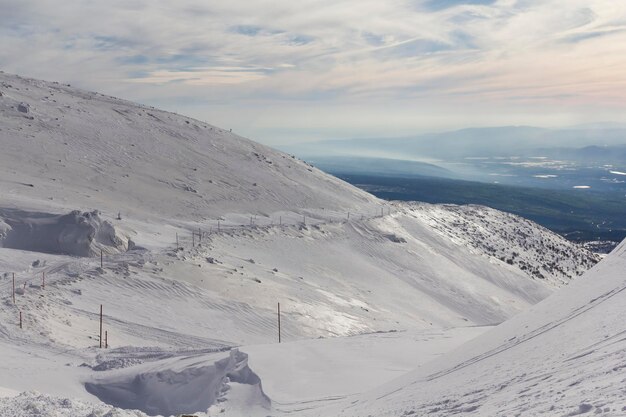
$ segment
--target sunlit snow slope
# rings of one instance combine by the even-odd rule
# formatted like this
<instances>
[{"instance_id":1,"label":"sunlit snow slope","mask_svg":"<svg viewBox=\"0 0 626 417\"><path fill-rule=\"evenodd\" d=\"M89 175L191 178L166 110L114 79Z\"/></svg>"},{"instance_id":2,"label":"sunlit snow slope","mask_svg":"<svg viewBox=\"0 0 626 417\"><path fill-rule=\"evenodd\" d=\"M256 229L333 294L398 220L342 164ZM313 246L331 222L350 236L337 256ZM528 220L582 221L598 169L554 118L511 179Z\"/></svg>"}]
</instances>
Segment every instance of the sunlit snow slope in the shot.
<instances>
[{"instance_id":1,"label":"sunlit snow slope","mask_svg":"<svg viewBox=\"0 0 626 417\"><path fill-rule=\"evenodd\" d=\"M28 79L0 73L0 144L2 148L2 163L0 167L0 190L5 204L17 200L47 201L47 205L64 209L69 206L78 209L96 208L104 212L142 217L193 220L216 218L231 213L247 213L264 214L287 210L325 208L345 211L361 209L378 202L376 198L290 156L221 129L196 120L92 92L83 91L61 84Z\"/></svg>"},{"instance_id":2,"label":"sunlit snow slope","mask_svg":"<svg viewBox=\"0 0 626 417\"><path fill-rule=\"evenodd\" d=\"M626 242L623 242L612 254L578 280L535 306L498 327L424 367L376 390L363 394L358 402L332 410L326 410L320 415L363 416L369 415L384 416L448 416L457 414L482 416L525 415L571 416L581 414L626 415L626 322L624 318L626 302Z\"/></svg>"}]
</instances>

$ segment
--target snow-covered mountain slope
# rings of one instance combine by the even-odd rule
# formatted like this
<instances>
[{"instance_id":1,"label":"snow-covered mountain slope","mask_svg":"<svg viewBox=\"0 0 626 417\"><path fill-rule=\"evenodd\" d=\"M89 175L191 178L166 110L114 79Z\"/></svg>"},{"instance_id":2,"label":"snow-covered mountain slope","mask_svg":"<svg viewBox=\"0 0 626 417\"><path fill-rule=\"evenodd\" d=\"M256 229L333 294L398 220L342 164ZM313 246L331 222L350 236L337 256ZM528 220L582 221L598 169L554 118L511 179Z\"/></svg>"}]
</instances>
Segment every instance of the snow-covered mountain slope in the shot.
<instances>
[{"instance_id":1,"label":"snow-covered mountain slope","mask_svg":"<svg viewBox=\"0 0 626 417\"><path fill-rule=\"evenodd\" d=\"M65 86L0 73L0 290L0 355L11 359L0 367L0 392L32 390L154 412L198 412L221 401L229 402L228 412L250 415L252 407L264 416L272 409L272 392L265 394L253 375L264 378L240 356L230 356L233 347L277 342L277 303L281 305L282 340L295 346L291 357L300 355L298 345L307 349L306 339L395 331L399 335L442 331L441 341L430 355L440 354L458 344L444 341L453 331L442 328L495 325L532 306L598 260L593 254L521 218L485 208L386 203L289 156L192 119ZM173 389L179 396L167 397L167 404L183 404L198 384L211 387L197 394L209 399L188 410L142 402L141 396L159 399L164 389ZM32 403L59 404L53 398L24 395L7 405L16 411ZM104 308L104 327L112 350L99 350L99 305ZM168 375L174 386L146 383L138 394L135 381L159 379L154 375ZM343 393L354 395L393 374L386 373ZM68 408L85 411L84 404L69 402ZM267 349L254 347L250 350L268 358ZM305 395L282 401L312 400ZM272 387L282 386L272 374ZM380 360L386 367L398 362ZM269 363L258 361L266 371Z\"/></svg>"},{"instance_id":2,"label":"snow-covered mountain slope","mask_svg":"<svg viewBox=\"0 0 626 417\"><path fill-rule=\"evenodd\" d=\"M49 207L89 210L96 208L112 216L120 212L126 216L188 220L214 219L232 213L267 214L282 211L322 208L344 211L363 209L371 205L372 212L380 202L374 197L292 157L203 122L118 99L54 83L22 78L0 72L0 146L2 150L0 169L0 192L3 196L3 202L46 201Z\"/></svg>"},{"instance_id":3,"label":"snow-covered mountain slope","mask_svg":"<svg viewBox=\"0 0 626 417\"><path fill-rule=\"evenodd\" d=\"M626 324L624 317L626 302L626 240L610 255L581 278L532 308L437 360L382 387L364 394L351 404L325 410L318 415L331 416L411 416L415 415L448 416L460 413L483 416L528 415L572 416L582 414L596 414L613 416L626 415Z\"/></svg>"},{"instance_id":4,"label":"snow-covered mountain slope","mask_svg":"<svg viewBox=\"0 0 626 417\"><path fill-rule=\"evenodd\" d=\"M414 202L404 209L410 216L421 219L433 228L454 241L467 246L479 253L488 255L515 266L534 278L543 280L553 286L559 287L585 272L599 261L600 256L579 251L579 246L568 241L540 226L535 223L510 213L505 213L485 206L467 205L433 205Z\"/></svg>"}]
</instances>

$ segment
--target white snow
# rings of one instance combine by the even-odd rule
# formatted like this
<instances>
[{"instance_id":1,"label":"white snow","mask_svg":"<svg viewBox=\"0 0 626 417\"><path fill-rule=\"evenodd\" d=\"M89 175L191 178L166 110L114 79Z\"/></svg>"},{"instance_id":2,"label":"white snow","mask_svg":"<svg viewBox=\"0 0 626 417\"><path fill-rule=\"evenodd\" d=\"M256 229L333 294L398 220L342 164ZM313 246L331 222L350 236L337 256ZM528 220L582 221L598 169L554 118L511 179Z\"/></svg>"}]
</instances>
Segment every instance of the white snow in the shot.
<instances>
[{"instance_id":1,"label":"white snow","mask_svg":"<svg viewBox=\"0 0 626 417\"><path fill-rule=\"evenodd\" d=\"M133 243L126 236L120 236L111 222L102 220L97 211L81 213L80 211L74 211L65 215L57 215L42 213L30 213L18 210L0 209L0 219L2 228L0 232L0 246L7 248L19 249L47 253L56 253L80 256L97 256L102 251L107 254L123 252L132 249Z\"/></svg>"},{"instance_id":2,"label":"white snow","mask_svg":"<svg viewBox=\"0 0 626 417\"><path fill-rule=\"evenodd\" d=\"M214 404L224 401L233 383L245 386L247 391L247 405L270 409L270 401L263 392L260 379L247 365L247 355L233 348L229 353L215 354L195 354L165 359L121 370L108 370L97 376L91 381L85 383L86 390L108 404L125 409L138 409L150 415L167 415L189 414L197 412L205 412Z\"/></svg>"},{"instance_id":3,"label":"white snow","mask_svg":"<svg viewBox=\"0 0 626 417\"><path fill-rule=\"evenodd\" d=\"M557 416L585 414L625 415L626 405L624 365L626 361L626 324L623 319L623 311L626 300L626 242L623 242L614 252L581 278L537 305L439 359L386 385L361 395L359 399L321 411L318 415L356 416L373 415L381 416L414 415L445 416L461 413L473 413L482 416L519 415L553 415Z\"/></svg>"},{"instance_id":4,"label":"white snow","mask_svg":"<svg viewBox=\"0 0 626 417\"><path fill-rule=\"evenodd\" d=\"M429 362L536 304L597 263L599 257L524 219L483 207L386 203L296 159L200 121L71 87L0 73L0 305L0 416L140 416L144 413L261 416L327 411L341 413L346 402L358 400L361 408L363 393ZM109 349L99 349L99 307L102 305ZM282 344L277 344L277 303L281 303ZM382 403L381 414L394 407ZM13 302L13 273L17 290Z\"/></svg>"}]
</instances>

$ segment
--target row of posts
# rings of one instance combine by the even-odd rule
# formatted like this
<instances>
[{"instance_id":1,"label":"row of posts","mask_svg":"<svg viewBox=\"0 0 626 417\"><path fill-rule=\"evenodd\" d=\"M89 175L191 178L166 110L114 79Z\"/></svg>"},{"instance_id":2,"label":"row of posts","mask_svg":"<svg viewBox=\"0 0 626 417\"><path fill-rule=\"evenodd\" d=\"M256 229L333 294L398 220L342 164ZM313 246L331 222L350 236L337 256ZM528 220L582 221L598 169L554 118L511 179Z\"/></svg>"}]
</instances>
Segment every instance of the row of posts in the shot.
<instances>
[{"instance_id":1,"label":"row of posts","mask_svg":"<svg viewBox=\"0 0 626 417\"><path fill-rule=\"evenodd\" d=\"M192 242L192 247L195 247L196 243L196 235L198 238L198 243L201 243L204 234L200 228L198 228L198 232L193 231L191 232ZM250 216L250 227L255 225L256 216ZM180 248L179 236L176 232L176 248ZM217 232L220 233L221 231L221 222L219 219L217 222ZM306 226L306 215L302 215L302 224ZM380 216L383 217L384 215L384 207L381 207L381 211ZM279 225L282 226L282 216L279 216ZM349 221L351 213L347 211L347 218ZM388 206L387 210L389 215L391 213L391 209ZM361 214L361 219L365 218ZM274 225L273 221L270 225ZM101 256L102 258L102 251Z\"/></svg>"},{"instance_id":2,"label":"row of posts","mask_svg":"<svg viewBox=\"0 0 626 417\"><path fill-rule=\"evenodd\" d=\"M103 306L101 303L99 313L99 348L108 348L108 330L104 330L103 325ZM281 334L281 315L280 302L277 305L277 316L278 338L278 343L282 343ZM13 304L16 305L16 297L15 272L12 275L12 296ZM19 310L19 328L23 330L23 314L21 310ZM45 290L45 270L42 274L41 288ZM101 250L101 268L103 264L103 256ZM24 287L27 285L24 283Z\"/></svg>"},{"instance_id":3,"label":"row of posts","mask_svg":"<svg viewBox=\"0 0 626 417\"><path fill-rule=\"evenodd\" d=\"M99 348L108 348L108 331L105 330L103 335L103 304L100 305L99 324ZM281 315L280 304L278 302L277 308L278 343L282 343L281 334ZM12 273L12 298L13 304L16 304L15 273ZM23 314L21 310L19 310L19 325L20 329L23 329ZM45 290L45 270L42 274L41 288ZM100 249L100 268L103 269L103 251ZM198 230L198 240L200 244L202 240L202 232L200 228ZM192 246L195 246L195 241L196 233L192 230ZM176 233L176 241L177 249L179 246L179 240L178 233ZM254 225L254 219L251 215L250 224ZM384 208L381 208L381 217L384 216ZM303 215L303 224L306 224L306 216ZM279 223L282 227L282 215L279 218ZM220 232L220 222L218 219L218 232ZM350 219L350 212L347 212L347 218ZM24 283L24 290L26 286L26 283Z\"/></svg>"}]
</instances>

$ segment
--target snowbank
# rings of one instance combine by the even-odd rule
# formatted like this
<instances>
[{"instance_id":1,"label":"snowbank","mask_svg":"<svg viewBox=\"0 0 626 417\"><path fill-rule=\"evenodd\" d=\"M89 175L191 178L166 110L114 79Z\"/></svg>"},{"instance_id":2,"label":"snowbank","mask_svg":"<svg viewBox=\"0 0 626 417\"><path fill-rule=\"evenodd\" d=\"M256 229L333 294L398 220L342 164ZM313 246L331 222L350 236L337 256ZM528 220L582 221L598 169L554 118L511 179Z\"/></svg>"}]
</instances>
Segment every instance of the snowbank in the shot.
<instances>
[{"instance_id":1,"label":"snowbank","mask_svg":"<svg viewBox=\"0 0 626 417\"><path fill-rule=\"evenodd\" d=\"M132 248L133 244L131 240L119 234L111 222L101 219L99 211L85 212L73 211L65 215L58 215L46 213L38 213L12 209L0 209L0 247L40 252L88 257L99 255L101 250L105 253L118 253Z\"/></svg>"},{"instance_id":2,"label":"snowbank","mask_svg":"<svg viewBox=\"0 0 626 417\"><path fill-rule=\"evenodd\" d=\"M237 399L241 401L243 397L248 405L269 408L270 400L263 392L260 379L248 366L248 355L233 348L229 354L196 355L189 357L163 360L122 370L106 371L107 375L85 384L86 390L106 403L124 409L138 409L150 415L175 415L188 413L205 412L214 404L226 401L232 386L236 384Z\"/></svg>"}]
</instances>

